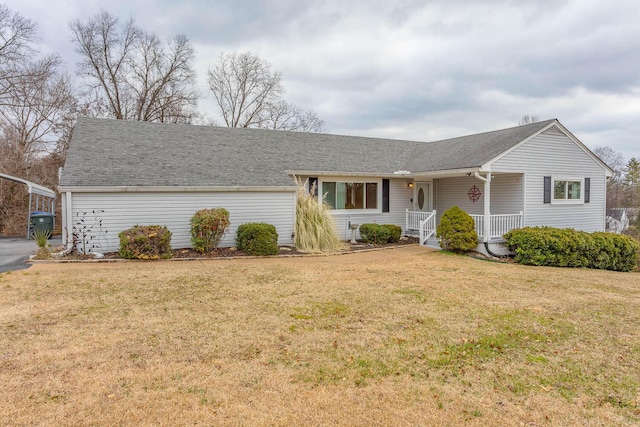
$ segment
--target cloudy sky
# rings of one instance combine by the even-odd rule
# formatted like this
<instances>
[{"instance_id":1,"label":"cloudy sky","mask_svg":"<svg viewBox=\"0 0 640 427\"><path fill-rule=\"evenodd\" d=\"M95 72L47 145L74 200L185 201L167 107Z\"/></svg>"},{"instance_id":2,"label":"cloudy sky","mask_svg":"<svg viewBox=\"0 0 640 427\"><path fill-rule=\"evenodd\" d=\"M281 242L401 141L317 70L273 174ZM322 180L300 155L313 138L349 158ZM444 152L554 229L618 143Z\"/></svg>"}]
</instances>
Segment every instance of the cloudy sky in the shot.
<instances>
[{"instance_id":1,"label":"cloudy sky","mask_svg":"<svg viewBox=\"0 0 640 427\"><path fill-rule=\"evenodd\" d=\"M104 9L124 20L133 17L139 26L164 38L180 33L187 35L196 50L196 66L203 96L199 109L215 118L214 100L206 85L206 70L214 64L222 51L251 51L283 73L287 101L314 111L325 121L329 133L429 141L514 126L524 114L558 119L590 148L607 145L627 157L640 156L640 6L636 0L540 0L534 1L464 0L408 0L324 1L284 0L186 1L164 0L4 0L7 6L38 23L43 50L60 53L71 73L77 63L68 23L76 19L84 20Z\"/></svg>"}]
</instances>

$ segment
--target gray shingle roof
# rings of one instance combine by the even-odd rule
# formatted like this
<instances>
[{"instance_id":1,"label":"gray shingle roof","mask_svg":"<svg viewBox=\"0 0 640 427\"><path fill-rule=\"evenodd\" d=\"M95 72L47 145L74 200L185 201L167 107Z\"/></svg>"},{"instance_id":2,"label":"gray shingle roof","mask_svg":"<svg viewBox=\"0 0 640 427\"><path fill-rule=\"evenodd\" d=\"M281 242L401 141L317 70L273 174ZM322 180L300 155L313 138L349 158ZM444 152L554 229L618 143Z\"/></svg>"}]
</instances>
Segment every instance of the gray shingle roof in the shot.
<instances>
[{"instance_id":1,"label":"gray shingle roof","mask_svg":"<svg viewBox=\"0 0 640 427\"><path fill-rule=\"evenodd\" d=\"M421 172L478 167L547 126L552 120L507 129L429 143L386 139L250 129L151 123L119 120L80 118L75 128L61 180L60 186L291 186L292 182L286 171L331 171L348 173L389 174L401 170Z\"/></svg>"}]
</instances>

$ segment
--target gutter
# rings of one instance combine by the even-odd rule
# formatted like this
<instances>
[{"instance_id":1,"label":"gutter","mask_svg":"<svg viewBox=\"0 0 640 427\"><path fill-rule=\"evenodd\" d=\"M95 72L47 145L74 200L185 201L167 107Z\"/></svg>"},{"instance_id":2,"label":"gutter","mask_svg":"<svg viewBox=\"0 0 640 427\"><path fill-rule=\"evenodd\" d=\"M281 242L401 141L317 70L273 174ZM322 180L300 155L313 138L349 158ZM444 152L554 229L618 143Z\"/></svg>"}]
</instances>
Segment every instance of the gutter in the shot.
<instances>
[{"instance_id":1,"label":"gutter","mask_svg":"<svg viewBox=\"0 0 640 427\"><path fill-rule=\"evenodd\" d=\"M59 192L87 193L104 192L118 193L161 192L295 192L298 186L59 186Z\"/></svg>"},{"instance_id":2,"label":"gutter","mask_svg":"<svg viewBox=\"0 0 640 427\"><path fill-rule=\"evenodd\" d=\"M360 172L333 171L309 170L284 170L287 174L295 176L342 177L364 177L387 178L395 178L400 179L404 178L411 179L422 179L467 175L478 171L477 167L472 168L454 169L448 169L429 171L421 171L417 172L407 171L396 171L402 173Z\"/></svg>"}]
</instances>

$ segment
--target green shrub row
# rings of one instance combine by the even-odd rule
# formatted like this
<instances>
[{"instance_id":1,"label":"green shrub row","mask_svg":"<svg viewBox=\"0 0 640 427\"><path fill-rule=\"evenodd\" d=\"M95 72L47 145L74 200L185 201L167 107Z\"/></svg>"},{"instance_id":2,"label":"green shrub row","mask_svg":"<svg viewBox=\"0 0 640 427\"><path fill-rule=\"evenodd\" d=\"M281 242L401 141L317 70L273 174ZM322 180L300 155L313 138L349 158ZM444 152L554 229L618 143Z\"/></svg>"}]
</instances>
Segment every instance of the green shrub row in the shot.
<instances>
[{"instance_id":1,"label":"green shrub row","mask_svg":"<svg viewBox=\"0 0 640 427\"><path fill-rule=\"evenodd\" d=\"M639 243L629 236L600 232L588 233L571 229L563 229L548 227L527 227L520 229L512 230L504 235L506 242L515 253L515 262L528 265L566 267L578 267L622 271L630 271L637 267Z\"/></svg>"},{"instance_id":2,"label":"green shrub row","mask_svg":"<svg viewBox=\"0 0 640 427\"><path fill-rule=\"evenodd\" d=\"M166 259L171 258L173 254L170 242L172 234L166 226L154 225L141 226L137 225L119 233L120 245L119 254L122 258L129 259Z\"/></svg>"},{"instance_id":3,"label":"green shrub row","mask_svg":"<svg viewBox=\"0 0 640 427\"><path fill-rule=\"evenodd\" d=\"M364 242L372 244L382 244L387 243L390 237L390 231L382 225L374 223L366 223L361 225L360 225L359 229L361 238Z\"/></svg>"},{"instance_id":4,"label":"green shrub row","mask_svg":"<svg viewBox=\"0 0 640 427\"><path fill-rule=\"evenodd\" d=\"M374 244L397 243L402 235L402 228L399 226L391 224L364 223L359 227L360 235L362 240L367 243Z\"/></svg>"},{"instance_id":5,"label":"green shrub row","mask_svg":"<svg viewBox=\"0 0 640 427\"><path fill-rule=\"evenodd\" d=\"M250 255L274 255L278 253L278 235L275 226L265 223L247 223L239 226L236 235L236 245L239 250Z\"/></svg>"},{"instance_id":6,"label":"green shrub row","mask_svg":"<svg viewBox=\"0 0 640 427\"><path fill-rule=\"evenodd\" d=\"M392 224L384 224L383 227L387 229L389 232L389 237L388 242L391 243L396 243L399 241L402 234L402 227Z\"/></svg>"}]
</instances>

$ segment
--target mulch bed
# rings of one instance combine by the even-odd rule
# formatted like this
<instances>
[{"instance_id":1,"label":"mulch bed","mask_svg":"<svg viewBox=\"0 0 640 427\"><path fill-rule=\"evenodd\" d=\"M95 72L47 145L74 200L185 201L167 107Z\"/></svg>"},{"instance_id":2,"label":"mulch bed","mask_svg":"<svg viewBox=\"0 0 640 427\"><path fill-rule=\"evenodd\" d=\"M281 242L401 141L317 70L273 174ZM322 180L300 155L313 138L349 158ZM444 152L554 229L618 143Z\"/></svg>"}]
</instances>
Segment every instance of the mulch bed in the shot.
<instances>
[{"instance_id":1,"label":"mulch bed","mask_svg":"<svg viewBox=\"0 0 640 427\"><path fill-rule=\"evenodd\" d=\"M219 258L238 257L249 256L235 248L219 248L207 253L200 253L189 248L173 249L173 259L202 258L202 259ZM346 243L346 251L351 252L355 252L365 250L393 247L417 244L419 240L414 237L406 237L395 243L390 243L383 245L376 245L359 242L355 244ZM281 256L302 255L306 253L297 250L297 248L282 246L277 255ZM106 259L121 259L117 252L104 253ZM69 258L78 259L93 259L92 256L71 255Z\"/></svg>"}]
</instances>

